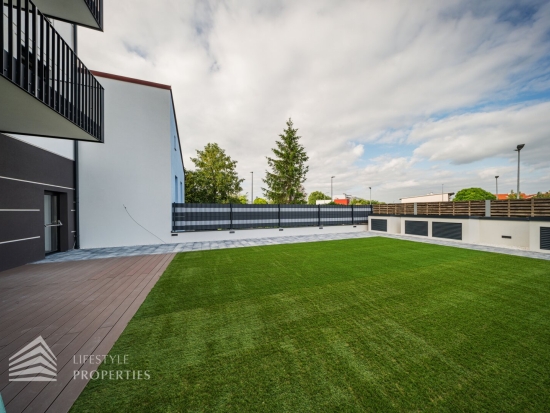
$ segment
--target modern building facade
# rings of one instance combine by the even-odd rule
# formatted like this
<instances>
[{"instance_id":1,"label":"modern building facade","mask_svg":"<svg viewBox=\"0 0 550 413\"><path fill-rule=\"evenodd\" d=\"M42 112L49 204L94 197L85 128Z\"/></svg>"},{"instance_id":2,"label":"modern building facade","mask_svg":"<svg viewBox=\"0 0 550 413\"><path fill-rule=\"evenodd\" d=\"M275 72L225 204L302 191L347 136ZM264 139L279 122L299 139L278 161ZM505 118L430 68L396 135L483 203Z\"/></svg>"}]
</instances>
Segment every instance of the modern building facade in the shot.
<instances>
[{"instance_id":1,"label":"modern building facade","mask_svg":"<svg viewBox=\"0 0 550 413\"><path fill-rule=\"evenodd\" d=\"M78 248L91 248L151 244L172 241L172 202L184 202L185 179L182 155L171 86L98 72L93 73L104 89L105 127L105 139L104 143L82 142L74 143L68 140L0 133L0 235L0 270L43 259L46 254ZM78 189L79 203L75 202Z\"/></svg>"},{"instance_id":2,"label":"modern building facade","mask_svg":"<svg viewBox=\"0 0 550 413\"><path fill-rule=\"evenodd\" d=\"M44 258L48 254L75 248L159 243L154 234L163 240L171 235L171 203L184 200L184 173L171 90L169 86L91 72L77 56L77 26L103 31L103 5L101 0L4 0L0 22L0 152L0 271Z\"/></svg>"},{"instance_id":3,"label":"modern building facade","mask_svg":"<svg viewBox=\"0 0 550 413\"><path fill-rule=\"evenodd\" d=\"M77 25L103 31L103 6L101 0L3 0L0 24L0 249L0 270L41 259L48 253L73 249L77 242L77 200L75 180L75 141L104 142L103 110L103 88L77 55Z\"/></svg>"}]
</instances>

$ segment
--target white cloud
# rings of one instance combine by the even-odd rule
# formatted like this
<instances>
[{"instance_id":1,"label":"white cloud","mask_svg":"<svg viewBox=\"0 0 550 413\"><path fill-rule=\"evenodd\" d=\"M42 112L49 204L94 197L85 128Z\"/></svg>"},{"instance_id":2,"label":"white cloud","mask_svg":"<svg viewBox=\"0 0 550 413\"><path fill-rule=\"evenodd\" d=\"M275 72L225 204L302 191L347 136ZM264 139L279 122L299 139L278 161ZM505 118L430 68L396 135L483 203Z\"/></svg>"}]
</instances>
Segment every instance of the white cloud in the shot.
<instances>
[{"instance_id":1,"label":"white cloud","mask_svg":"<svg viewBox=\"0 0 550 413\"><path fill-rule=\"evenodd\" d=\"M358 156L356 157L360 157L363 155L364 151L364 145L360 144L354 147L352 151L354 155Z\"/></svg>"},{"instance_id":2,"label":"white cloud","mask_svg":"<svg viewBox=\"0 0 550 413\"><path fill-rule=\"evenodd\" d=\"M338 192L351 192L365 197L373 180L380 184L379 197L390 199L403 196L401 187L424 189L440 178L464 182L471 177L479 178L477 171L455 173L443 163L463 164L493 156L504 156L509 145L521 138L533 151L543 153L544 106L518 107L491 113L456 116L440 122L428 120L442 113L460 111L496 96L511 97L517 89L540 90L549 79L534 63L548 54L547 32L550 19L550 8L547 1L530 20L521 24L501 18L502 10L513 10L513 2L494 1L480 2L452 0L396 1L266 0L261 2L245 0L179 2L158 0L152 8L149 1L120 0L105 2L105 33L80 29L80 55L89 68L173 85L183 150L188 157L208 142L217 142L239 161L241 176L247 179L254 169L257 188L266 165L265 157L291 116L310 155L310 172L306 190L330 190L330 175L337 175ZM369 170L361 160L372 156L375 143L405 143L418 147L413 155L390 154L387 161L373 160ZM527 161L541 163L543 155L529 157L525 151ZM417 166L417 158L428 159L434 164Z\"/></svg>"},{"instance_id":3,"label":"white cloud","mask_svg":"<svg viewBox=\"0 0 550 413\"><path fill-rule=\"evenodd\" d=\"M542 167L548 167L548 159L550 159L550 101L529 106L518 106L490 112L470 113L433 122L425 122L415 126L410 134L409 142L424 142L414 151L414 155L436 161L447 160L457 164L464 164L494 157L515 158L517 154L514 150L518 144L525 143L526 147L522 152L524 162Z\"/></svg>"}]
</instances>

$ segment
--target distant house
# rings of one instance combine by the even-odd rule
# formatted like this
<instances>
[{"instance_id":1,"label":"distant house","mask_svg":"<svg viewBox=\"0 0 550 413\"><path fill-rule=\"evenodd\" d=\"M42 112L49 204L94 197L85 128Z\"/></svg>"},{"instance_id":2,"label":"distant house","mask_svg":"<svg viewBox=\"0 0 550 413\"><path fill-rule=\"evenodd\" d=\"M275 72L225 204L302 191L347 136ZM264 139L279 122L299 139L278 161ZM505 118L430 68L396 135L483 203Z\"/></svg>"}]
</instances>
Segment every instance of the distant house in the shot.
<instances>
[{"instance_id":1,"label":"distant house","mask_svg":"<svg viewBox=\"0 0 550 413\"><path fill-rule=\"evenodd\" d=\"M436 194L432 193L425 195L409 197L404 198L400 198L401 203L412 203L435 202L447 202L451 201L451 198L454 194L454 192L450 192L446 193L440 193Z\"/></svg>"},{"instance_id":2,"label":"distant house","mask_svg":"<svg viewBox=\"0 0 550 413\"><path fill-rule=\"evenodd\" d=\"M335 195L332 200L317 200L316 203L318 205L322 205L327 204L331 202L342 205L350 205L351 201L356 197L346 194L342 194L340 195Z\"/></svg>"},{"instance_id":3,"label":"distant house","mask_svg":"<svg viewBox=\"0 0 550 413\"><path fill-rule=\"evenodd\" d=\"M355 199L354 198L353 196L344 193L344 194L339 195L335 195L333 198L333 202L340 205L350 205L351 200Z\"/></svg>"},{"instance_id":4,"label":"distant house","mask_svg":"<svg viewBox=\"0 0 550 413\"><path fill-rule=\"evenodd\" d=\"M507 200L510 195L511 194L506 193L504 194L497 194L497 200ZM537 195L535 194L529 194L521 193L521 199L530 199L535 197Z\"/></svg>"}]
</instances>

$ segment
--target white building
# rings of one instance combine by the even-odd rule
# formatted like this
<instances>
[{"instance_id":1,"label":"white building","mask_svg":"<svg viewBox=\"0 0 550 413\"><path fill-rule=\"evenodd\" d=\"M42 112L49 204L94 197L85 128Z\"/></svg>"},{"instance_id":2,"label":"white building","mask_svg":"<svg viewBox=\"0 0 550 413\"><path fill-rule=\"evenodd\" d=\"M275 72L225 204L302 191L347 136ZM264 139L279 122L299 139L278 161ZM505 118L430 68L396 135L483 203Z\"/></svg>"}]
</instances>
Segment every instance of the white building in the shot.
<instances>
[{"instance_id":1,"label":"white building","mask_svg":"<svg viewBox=\"0 0 550 413\"><path fill-rule=\"evenodd\" d=\"M105 143L99 144L79 142L78 170L80 197L80 248L90 248L152 244L171 241L173 202L184 202L184 170L172 94L170 86L99 72L93 72L105 90Z\"/></svg>"},{"instance_id":2,"label":"white building","mask_svg":"<svg viewBox=\"0 0 550 413\"><path fill-rule=\"evenodd\" d=\"M454 192L448 193L442 193L436 194L432 193L425 195L409 197L404 198L400 198L401 203L413 203L436 202L449 202Z\"/></svg>"}]
</instances>

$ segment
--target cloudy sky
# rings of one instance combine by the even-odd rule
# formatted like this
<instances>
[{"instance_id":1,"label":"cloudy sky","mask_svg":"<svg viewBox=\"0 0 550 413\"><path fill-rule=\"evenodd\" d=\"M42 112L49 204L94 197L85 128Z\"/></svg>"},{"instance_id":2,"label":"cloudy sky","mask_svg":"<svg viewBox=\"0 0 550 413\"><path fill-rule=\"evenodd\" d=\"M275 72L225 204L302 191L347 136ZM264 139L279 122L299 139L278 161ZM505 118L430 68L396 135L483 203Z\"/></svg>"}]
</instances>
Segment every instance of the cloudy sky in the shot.
<instances>
[{"instance_id":1,"label":"cloudy sky","mask_svg":"<svg viewBox=\"0 0 550 413\"><path fill-rule=\"evenodd\" d=\"M189 157L208 142L218 142L238 163L245 193L250 193L250 171L254 171L254 193L258 196L266 166L265 157L291 116L311 159L306 190L330 192L330 176L334 174L334 191L368 198L371 185L373 198L391 202L403 197L435 192L456 191L464 187L477 186L495 192L495 175L500 175L499 192L509 192L516 184L517 143L527 144L522 153L522 192L550 191L550 0L472 0L362 1L348 0L229 0L225 1L189 0L105 0L105 33L83 29L79 31L79 53L89 68L173 85L185 168L194 169Z\"/></svg>"}]
</instances>

